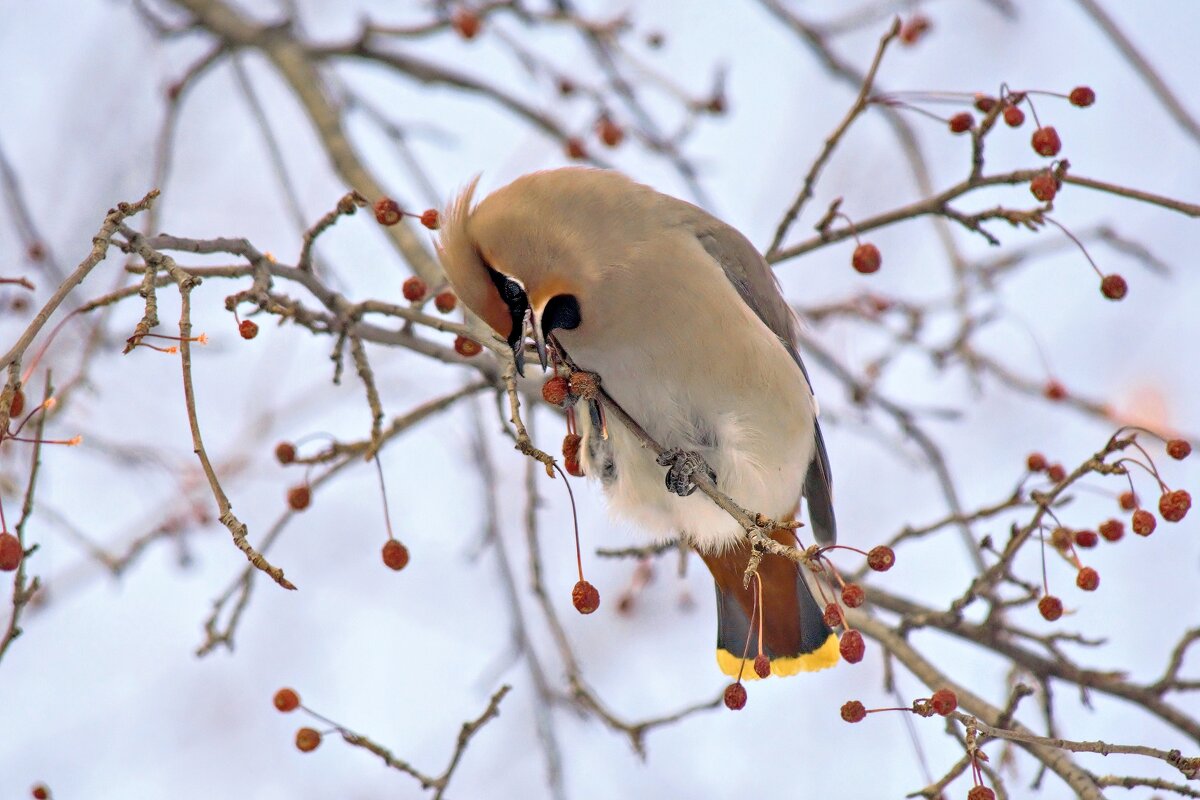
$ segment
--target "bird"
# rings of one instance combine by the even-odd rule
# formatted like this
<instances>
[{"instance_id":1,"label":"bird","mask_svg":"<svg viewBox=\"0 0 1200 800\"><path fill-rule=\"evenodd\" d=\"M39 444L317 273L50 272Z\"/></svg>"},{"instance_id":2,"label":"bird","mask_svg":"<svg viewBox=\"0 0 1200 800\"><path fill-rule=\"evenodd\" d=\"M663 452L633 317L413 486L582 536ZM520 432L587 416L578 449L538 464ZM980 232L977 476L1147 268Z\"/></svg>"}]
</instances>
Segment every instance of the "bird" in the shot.
<instances>
[{"instance_id":1,"label":"bird","mask_svg":"<svg viewBox=\"0 0 1200 800\"><path fill-rule=\"evenodd\" d=\"M829 460L817 418L818 405L797 346L798 321L767 261L743 234L697 206L655 190L613 170L571 167L529 173L475 202L478 176L449 204L443 216L437 248L447 279L463 303L509 345L523 375L528 327L544 368L547 343L562 350L579 369L598 375L606 393L666 451L658 458L632 431L619 424L598 425L596 415L580 414L581 460L585 475L599 480L611 510L661 539L683 538L712 572L717 593L717 664L727 676L754 678L745 667L747 652L766 655L773 676L831 668L839 659L838 638L829 626L798 563L770 554L759 563L757 584L742 581L752 551L744 528L707 496L695 493L695 471L705 468L719 490L743 507L777 520L795 520L803 496L814 539L823 546L837 541ZM794 531L781 527L770 535L785 546L798 544Z\"/></svg>"}]
</instances>

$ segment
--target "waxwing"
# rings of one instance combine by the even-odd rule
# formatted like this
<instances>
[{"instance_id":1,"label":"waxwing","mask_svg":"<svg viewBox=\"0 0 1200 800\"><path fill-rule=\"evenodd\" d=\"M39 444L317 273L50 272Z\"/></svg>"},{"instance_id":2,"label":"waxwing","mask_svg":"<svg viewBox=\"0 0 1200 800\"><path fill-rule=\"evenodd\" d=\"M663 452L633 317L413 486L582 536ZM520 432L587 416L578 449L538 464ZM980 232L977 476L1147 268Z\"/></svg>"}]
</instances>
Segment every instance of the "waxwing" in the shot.
<instances>
[{"instance_id":1,"label":"waxwing","mask_svg":"<svg viewBox=\"0 0 1200 800\"><path fill-rule=\"evenodd\" d=\"M795 518L803 495L813 535L821 545L835 541L830 472L816 413L816 402L796 345L796 320L767 262L743 235L694 205L663 194L612 171L566 167L523 176L474 205L475 181L449 206L442 225L439 252L449 280L464 303L513 347L518 366L523 368L528 322L544 366L547 346L557 348L581 369L598 374L607 393L669 453L663 464L624 425L607 425L603 436L591 414L579 414L582 466L587 475L600 481L612 509L660 537L682 537L694 547L716 579L718 619L717 660L725 674L739 675L748 636L751 659L762 648L776 676L827 668L838 661L838 639L825 622L802 571L789 559L769 555L760 563L761 616L755 613L755 586L742 587L750 551L745 533L736 521L695 488L688 475L699 466L709 468L718 488L742 507L782 521ZM790 529L771 534L787 546L797 544Z\"/></svg>"}]
</instances>

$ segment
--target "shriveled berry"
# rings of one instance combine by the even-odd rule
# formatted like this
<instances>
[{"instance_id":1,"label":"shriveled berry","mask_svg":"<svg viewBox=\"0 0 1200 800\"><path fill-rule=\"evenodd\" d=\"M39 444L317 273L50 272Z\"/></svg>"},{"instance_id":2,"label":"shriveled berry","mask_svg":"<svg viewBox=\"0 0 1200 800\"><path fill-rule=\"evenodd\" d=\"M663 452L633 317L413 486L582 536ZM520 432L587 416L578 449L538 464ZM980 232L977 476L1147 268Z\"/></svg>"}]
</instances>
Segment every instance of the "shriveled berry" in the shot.
<instances>
[{"instance_id":1,"label":"shriveled berry","mask_svg":"<svg viewBox=\"0 0 1200 800\"><path fill-rule=\"evenodd\" d=\"M583 371L577 371L570 374L568 380L570 391L573 395L586 400L595 400L599 395L600 385L599 376L594 373Z\"/></svg>"},{"instance_id":2,"label":"shriveled berry","mask_svg":"<svg viewBox=\"0 0 1200 800\"><path fill-rule=\"evenodd\" d=\"M858 663L863 659L865 652L865 642L860 632L852 629L842 634L839 644L839 649L842 657L849 663Z\"/></svg>"},{"instance_id":3,"label":"shriveled berry","mask_svg":"<svg viewBox=\"0 0 1200 800\"><path fill-rule=\"evenodd\" d=\"M31 796L36 800L49 800L50 796L49 788L43 783L40 783L33 786L31 790Z\"/></svg>"},{"instance_id":4,"label":"shriveled berry","mask_svg":"<svg viewBox=\"0 0 1200 800\"><path fill-rule=\"evenodd\" d=\"M298 729L295 740L296 746L301 752L310 752L316 749L321 743L321 734L314 729L307 727Z\"/></svg>"},{"instance_id":5,"label":"shriveled berry","mask_svg":"<svg viewBox=\"0 0 1200 800\"><path fill-rule=\"evenodd\" d=\"M596 611L600 603L600 596L598 590L589 582L581 580L576 583L572 591L572 602L579 613L586 615Z\"/></svg>"},{"instance_id":6,"label":"shriveled berry","mask_svg":"<svg viewBox=\"0 0 1200 800\"><path fill-rule=\"evenodd\" d=\"M1099 585L1099 576L1097 571L1091 567L1084 567L1077 572L1076 584L1081 590L1088 591L1095 591Z\"/></svg>"},{"instance_id":7,"label":"shriveled berry","mask_svg":"<svg viewBox=\"0 0 1200 800\"><path fill-rule=\"evenodd\" d=\"M1027 455L1027 469L1034 473L1043 471L1048 467L1048 463L1044 455L1039 452L1035 452Z\"/></svg>"},{"instance_id":8,"label":"shriveled berry","mask_svg":"<svg viewBox=\"0 0 1200 800\"><path fill-rule=\"evenodd\" d=\"M1186 490L1179 489L1162 494L1159 501L1159 511L1164 520L1171 522L1178 522L1184 518L1191 505L1191 496Z\"/></svg>"},{"instance_id":9,"label":"shriveled berry","mask_svg":"<svg viewBox=\"0 0 1200 800\"><path fill-rule=\"evenodd\" d=\"M290 688L282 688L275 693L273 700L275 708L281 712L288 713L298 708L300 704L300 700L297 692Z\"/></svg>"},{"instance_id":10,"label":"shriveled berry","mask_svg":"<svg viewBox=\"0 0 1200 800\"><path fill-rule=\"evenodd\" d=\"M296 458L296 450L293 444L285 441L277 444L274 453L276 458L280 464L289 464L294 462Z\"/></svg>"},{"instance_id":11,"label":"shriveled berry","mask_svg":"<svg viewBox=\"0 0 1200 800\"><path fill-rule=\"evenodd\" d=\"M1053 481L1057 483L1063 481L1066 477L1066 469L1059 463L1053 463L1047 469L1047 476Z\"/></svg>"},{"instance_id":12,"label":"shriveled berry","mask_svg":"<svg viewBox=\"0 0 1200 800\"><path fill-rule=\"evenodd\" d=\"M454 344L454 349L460 355L467 358L473 357L482 352L482 346L474 340L462 335L457 335Z\"/></svg>"},{"instance_id":13,"label":"shriveled berry","mask_svg":"<svg viewBox=\"0 0 1200 800\"><path fill-rule=\"evenodd\" d=\"M705 105L705 110L714 115L723 115L727 109L727 101L723 92L717 92L711 96Z\"/></svg>"},{"instance_id":14,"label":"shriveled berry","mask_svg":"<svg viewBox=\"0 0 1200 800\"><path fill-rule=\"evenodd\" d=\"M918 42L920 38L930 30L932 24L928 17L922 14L915 14L904 22L899 33L899 37L902 43L910 46Z\"/></svg>"},{"instance_id":15,"label":"shriveled berry","mask_svg":"<svg viewBox=\"0 0 1200 800\"><path fill-rule=\"evenodd\" d=\"M10 401L9 408L10 417L19 417L23 412L25 405L25 397L22 389L17 389L12 396Z\"/></svg>"},{"instance_id":16,"label":"shriveled berry","mask_svg":"<svg viewBox=\"0 0 1200 800\"><path fill-rule=\"evenodd\" d=\"M1093 530L1077 530L1074 535L1074 542L1077 547L1088 549L1095 547L1098 543L1099 539L1099 535Z\"/></svg>"},{"instance_id":17,"label":"shriveled berry","mask_svg":"<svg viewBox=\"0 0 1200 800\"><path fill-rule=\"evenodd\" d=\"M1172 439L1167 442L1166 446L1166 450L1169 456L1177 460L1182 460L1188 457L1192 450L1190 443L1185 440L1179 439Z\"/></svg>"},{"instance_id":18,"label":"shriveled berry","mask_svg":"<svg viewBox=\"0 0 1200 800\"><path fill-rule=\"evenodd\" d=\"M840 711L842 719L849 723L856 723L862 721L865 717L867 712L863 704L859 701L855 700L851 700L843 704Z\"/></svg>"},{"instance_id":19,"label":"shriveled berry","mask_svg":"<svg viewBox=\"0 0 1200 800\"><path fill-rule=\"evenodd\" d=\"M401 542L395 539L388 539L385 543L382 549L382 559L384 564L391 569L395 571L400 571L409 563L409 551Z\"/></svg>"},{"instance_id":20,"label":"shriveled berry","mask_svg":"<svg viewBox=\"0 0 1200 800\"><path fill-rule=\"evenodd\" d=\"M419 276L413 276L408 278L403 282L402 291L404 298L410 302L421 302L425 297L428 290L426 283Z\"/></svg>"},{"instance_id":21,"label":"shriveled berry","mask_svg":"<svg viewBox=\"0 0 1200 800\"><path fill-rule=\"evenodd\" d=\"M440 217L439 212L435 209L427 209L421 214L420 219L421 224L428 229L437 231L440 227Z\"/></svg>"},{"instance_id":22,"label":"shriveled berry","mask_svg":"<svg viewBox=\"0 0 1200 800\"><path fill-rule=\"evenodd\" d=\"M850 583L843 587L841 597L843 604L850 608L858 608L865 602L865 593L861 586L854 583Z\"/></svg>"},{"instance_id":23,"label":"shriveled berry","mask_svg":"<svg viewBox=\"0 0 1200 800\"><path fill-rule=\"evenodd\" d=\"M827 626L832 627L842 624L842 614L837 604L831 602L826 605L823 612L823 620Z\"/></svg>"},{"instance_id":24,"label":"shriveled berry","mask_svg":"<svg viewBox=\"0 0 1200 800\"><path fill-rule=\"evenodd\" d=\"M1009 127L1016 128L1021 126L1025 119L1025 114L1020 108L1011 105L1004 109L1003 115L1004 121Z\"/></svg>"},{"instance_id":25,"label":"shriveled berry","mask_svg":"<svg viewBox=\"0 0 1200 800\"><path fill-rule=\"evenodd\" d=\"M1040 173L1033 178L1030 183L1030 191L1037 200L1048 203L1054 199L1058 190L1058 179L1048 170Z\"/></svg>"},{"instance_id":26,"label":"shriveled berry","mask_svg":"<svg viewBox=\"0 0 1200 800\"><path fill-rule=\"evenodd\" d=\"M747 693L743 685L739 682L735 682L727 687L724 693L724 704L731 710L741 710L745 706L747 699Z\"/></svg>"},{"instance_id":27,"label":"shriveled berry","mask_svg":"<svg viewBox=\"0 0 1200 800\"><path fill-rule=\"evenodd\" d=\"M1132 528L1135 533L1142 536L1149 536L1156 529L1157 521L1153 514L1146 510L1139 508L1134 511L1132 519Z\"/></svg>"},{"instance_id":28,"label":"shriveled berry","mask_svg":"<svg viewBox=\"0 0 1200 800\"><path fill-rule=\"evenodd\" d=\"M1118 500L1121 509L1128 511L1134 510L1137 506L1137 501L1136 497L1132 491L1127 491L1120 494Z\"/></svg>"},{"instance_id":29,"label":"shriveled berry","mask_svg":"<svg viewBox=\"0 0 1200 800\"><path fill-rule=\"evenodd\" d=\"M311 504L311 489L306 483L289 488L286 495L288 505L294 510L300 511L305 509Z\"/></svg>"},{"instance_id":30,"label":"shriveled berry","mask_svg":"<svg viewBox=\"0 0 1200 800\"><path fill-rule=\"evenodd\" d=\"M994 97L978 93L974 96L974 105L976 109L985 114L989 113L997 104L998 100Z\"/></svg>"},{"instance_id":31,"label":"shriveled berry","mask_svg":"<svg viewBox=\"0 0 1200 800\"><path fill-rule=\"evenodd\" d=\"M568 473L576 477L583 477L584 474L581 465L579 457L581 442L581 437L577 434L567 434L564 438L562 449L565 463L565 467Z\"/></svg>"},{"instance_id":32,"label":"shriveled berry","mask_svg":"<svg viewBox=\"0 0 1200 800\"><path fill-rule=\"evenodd\" d=\"M894 551L889 547L885 545L877 545L868 552L867 562L869 567L872 571L886 572L895 564L896 558Z\"/></svg>"},{"instance_id":33,"label":"shriveled berry","mask_svg":"<svg viewBox=\"0 0 1200 800\"><path fill-rule=\"evenodd\" d=\"M1055 596L1049 595L1045 595L1039 600L1038 605L1039 611L1044 618L1049 621L1056 621L1062 616L1063 608L1061 600Z\"/></svg>"},{"instance_id":34,"label":"shriveled berry","mask_svg":"<svg viewBox=\"0 0 1200 800\"><path fill-rule=\"evenodd\" d=\"M1112 542L1117 542L1124 536L1124 525L1120 520L1114 519L1109 519L1101 524L1098 529L1099 534L1107 541Z\"/></svg>"},{"instance_id":35,"label":"shriveled berry","mask_svg":"<svg viewBox=\"0 0 1200 800\"><path fill-rule=\"evenodd\" d=\"M606 115L600 118L596 124L596 131L599 138L607 147L616 147L623 141L625 134L623 128Z\"/></svg>"},{"instance_id":36,"label":"shriveled berry","mask_svg":"<svg viewBox=\"0 0 1200 800\"><path fill-rule=\"evenodd\" d=\"M1120 274L1112 273L1103 277L1101 283L1101 290L1103 295L1110 300L1121 300L1127 295L1128 287L1126 280Z\"/></svg>"},{"instance_id":37,"label":"shriveled berry","mask_svg":"<svg viewBox=\"0 0 1200 800\"><path fill-rule=\"evenodd\" d=\"M582 468L578 455L564 458L564 467L567 473L575 477L584 477L585 474Z\"/></svg>"},{"instance_id":38,"label":"shriveled berry","mask_svg":"<svg viewBox=\"0 0 1200 800\"><path fill-rule=\"evenodd\" d=\"M1051 126L1047 126L1036 129L1031 138L1031 145L1035 152L1045 157L1052 157L1057 155L1061 149L1061 141L1055 128Z\"/></svg>"},{"instance_id":39,"label":"shriveled berry","mask_svg":"<svg viewBox=\"0 0 1200 800\"><path fill-rule=\"evenodd\" d=\"M1043 388L1043 394L1047 399L1055 401L1060 401L1066 398L1068 393L1065 387L1059 381L1051 379L1047 382Z\"/></svg>"},{"instance_id":40,"label":"shriveled berry","mask_svg":"<svg viewBox=\"0 0 1200 800\"><path fill-rule=\"evenodd\" d=\"M393 199L384 197L378 200L374 207L374 211L377 222L382 225L389 226L397 224L402 218L403 213L399 205Z\"/></svg>"},{"instance_id":41,"label":"shriveled berry","mask_svg":"<svg viewBox=\"0 0 1200 800\"><path fill-rule=\"evenodd\" d=\"M434 302L435 308L441 313L449 313L453 311L457 304L457 298L453 291L447 290L436 295Z\"/></svg>"},{"instance_id":42,"label":"shriveled berry","mask_svg":"<svg viewBox=\"0 0 1200 800\"><path fill-rule=\"evenodd\" d=\"M1072 531L1067 528L1060 526L1053 530L1050 539L1051 544L1056 550L1064 551L1069 548L1073 540Z\"/></svg>"},{"instance_id":43,"label":"shriveled berry","mask_svg":"<svg viewBox=\"0 0 1200 800\"><path fill-rule=\"evenodd\" d=\"M547 379L543 385L542 390L543 399L548 403L555 406L563 406L569 395L569 387L567 379L561 376L553 376Z\"/></svg>"},{"instance_id":44,"label":"shriveled berry","mask_svg":"<svg viewBox=\"0 0 1200 800\"><path fill-rule=\"evenodd\" d=\"M942 716L947 716L952 713L957 709L958 703L956 694L950 689L943 688L934 692L931 698L930 702L933 709L936 713Z\"/></svg>"},{"instance_id":45,"label":"shriveled berry","mask_svg":"<svg viewBox=\"0 0 1200 800\"><path fill-rule=\"evenodd\" d=\"M771 666L769 658L764 654L759 654L754 661L753 668L758 677L764 679L770 676L771 672Z\"/></svg>"},{"instance_id":46,"label":"shriveled berry","mask_svg":"<svg viewBox=\"0 0 1200 800\"><path fill-rule=\"evenodd\" d=\"M1071 104L1079 107L1086 107L1090 106L1095 102L1096 96L1094 90L1086 86L1080 86L1073 88L1069 95L1069 100Z\"/></svg>"},{"instance_id":47,"label":"shriveled berry","mask_svg":"<svg viewBox=\"0 0 1200 800\"><path fill-rule=\"evenodd\" d=\"M242 338L248 340L255 338L258 334L259 330L259 326L251 320L242 320L239 325L239 333Z\"/></svg>"},{"instance_id":48,"label":"shriveled berry","mask_svg":"<svg viewBox=\"0 0 1200 800\"><path fill-rule=\"evenodd\" d=\"M22 546L17 537L6 531L0 534L0 571L13 571L17 569L24 555Z\"/></svg>"},{"instance_id":49,"label":"shriveled berry","mask_svg":"<svg viewBox=\"0 0 1200 800\"><path fill-rule=\"evenodd\" d=\"M557 88L560 95L564 97L572 95L576 91L576 87L573 81L565 77L560 77L557 82Z\"/></svg>"},{"instance_id":50,"label":"shriveled berry","mask_svg":"<svg viewBox=\"0 0 1200 800\"><path fill-rule=\"evenodd\" d=\"M857 246L853 252L852 259L852 267L861 274L871 274L877 272L881 266L881 253L875 245L870 243L862 243Z\"/></svg>"},{"instance_id":51,"label":"shriveled berry","mask_svg":"<svg viewBox=\"0 0 1200 800\"><path fill-rule=\"evenodd\" d=\"M577 137L569 137L565 143L565 151L567 156L573 160L584 160L587 156L586 149L582 140Z\"/></svg>"},{"instance_id":52,"label":"shriveled berry","mask_svg":"<svg viewBox=\"0 0 1200 800\"><path fill-rule=\"evenodd\" d=\"M451 23L454 29L464 40L473 40L479 32L481 25L480 17L470 9L461 6L453 12L451 19Z\"/></svg>"},{"instance_id":53,"label":"shriveled berry","mask_svg":"<svg viewBox=\"0 0 1200 800\"><path fill-rule=\"evenodd\" d=\"M960 134L968 131L974 126L974 118L972 114L968 112L961 112L951 117L948 123L949 128L952 133Z\"/></svg>"},{"instance_id":54,"label":"shriveled berry","mask_svg":"<svg viewBox=\"0 0 1200 800\"><path fill-rule=\"evenodd\" d=\"M988 787L981 785L976 785L970 789L967 796L967 800L995 800L995 794L993 790Z\"/></svg>"}]
</instances>

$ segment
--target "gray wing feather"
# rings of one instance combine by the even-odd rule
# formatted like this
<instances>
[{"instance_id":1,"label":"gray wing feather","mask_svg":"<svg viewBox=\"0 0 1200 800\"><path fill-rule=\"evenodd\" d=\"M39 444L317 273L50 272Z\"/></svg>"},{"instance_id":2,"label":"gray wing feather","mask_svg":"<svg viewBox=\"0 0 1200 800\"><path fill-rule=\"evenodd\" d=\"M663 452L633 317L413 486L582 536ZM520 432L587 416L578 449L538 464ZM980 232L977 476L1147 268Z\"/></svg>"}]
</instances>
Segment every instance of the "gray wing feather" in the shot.
<instances>
[{"instance_id":1,"label":"gray wing feather","mask_svg":"<svg viewBox=\"0 0 1200 800\"><path fill-rule=\"evenodd\" d=\"M723 223L697 208L691 206L694 210L687 221L705 250L722 268L742 299L780 340L796 362L811 390L812 384L796 345L796 316L783 296L773 270L751 242L735 229ZM815 538L823 545L836 541L836 524L832 503L832 478L819 421L814 419L814 456L806 474L803 493L806 499Z\"/></svg>"}]
</instances>

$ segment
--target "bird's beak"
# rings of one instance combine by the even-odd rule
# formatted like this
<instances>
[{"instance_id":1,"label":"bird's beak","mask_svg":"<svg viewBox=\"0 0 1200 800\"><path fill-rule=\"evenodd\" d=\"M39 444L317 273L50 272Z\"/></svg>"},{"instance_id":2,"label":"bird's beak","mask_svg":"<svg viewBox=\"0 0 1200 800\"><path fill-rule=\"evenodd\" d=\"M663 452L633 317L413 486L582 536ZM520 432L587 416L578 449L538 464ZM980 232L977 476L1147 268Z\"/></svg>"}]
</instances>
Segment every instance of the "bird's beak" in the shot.
<instances>
[{"instance_id":1,"label":"bird's beak","mask_svg":"<svg viewBox=\"0 0 1200 800\"><path fill-rule=\"evenodd\" d=\"M531 312L530 319L536 349L541 367L545 371L548 366L548 362L547 349L543 330L537 319Z\"/></svg>"},{"instance_id":2,"label":"bird's beak","mask_svg":"<svg viewBox=\"0 0 1200 800\"><path fill-rule=\"evenodd\" d=\"M526 330L531 330L540 364L544 371L548 365L548 357L543 334L531 309L527 307L520 325L515 325L508 339L508 343L512 349L514 360L518 374L524 378Z\"/></svg>"}]
</instances>

